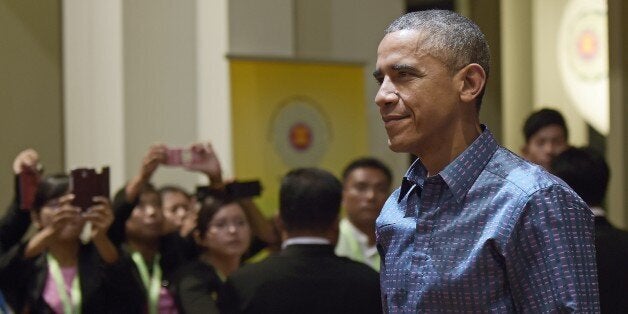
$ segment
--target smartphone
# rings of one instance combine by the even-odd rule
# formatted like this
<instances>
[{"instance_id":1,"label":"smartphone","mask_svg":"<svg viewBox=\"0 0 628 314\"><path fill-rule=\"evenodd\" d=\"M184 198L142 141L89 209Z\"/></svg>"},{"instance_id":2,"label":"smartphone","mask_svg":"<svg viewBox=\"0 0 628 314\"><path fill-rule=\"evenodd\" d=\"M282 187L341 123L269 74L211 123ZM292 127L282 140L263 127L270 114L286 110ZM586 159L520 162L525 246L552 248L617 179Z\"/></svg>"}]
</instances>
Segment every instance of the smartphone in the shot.
<instances>
[{"instance_id":1,"label":"smartphone","mask_svg":"<svg viewBox=\"0 0 628 314\"><path fill-rule=\"evenodd\" d=\"M166 165L173 166L182 166L194 164L199 162L201 158L200 158L199 154L189 149L179 148L167 148L166 154L167 156L166 161Z\"/></svg>"},{"instance_id":2,"label":"smartphone","mask_svg":"<svg viewBox=\"0 0 628 314\"><path fill-rule=\"evenodd\" d=\"M99 174L94 168L79 168L71 171L70 180L70 188L75 197L72 203L75 206L80 207L82 211L85 211L96 203L92 200L96 196L101 196L109 198L109 194L110 176L109 167L102 167Z\"/></svg>"},{"instance_id":3,"label":"smartphone","mask_svg":"<svg viewBox=\"0 0 628 314\"><path fill-rule=\"evenodd\" d=\"M32 168L25 168L18 176L18 185L19 201L20 209L25 210L30 210L33 205L38 184L40 180L40 173Z\"/></svg>"},{"instance_id":4,"label":"smartphone","mask_svg":"<svg viewBox=\"0 0 628 314\"><path fill-rule=\"evenodd\" d=\"M260 181L256 180L251 181L236 181L225 185L226 194L234 198L245 198L257 196L261 195L262 187Z\"/></svg>"}]
</instances>

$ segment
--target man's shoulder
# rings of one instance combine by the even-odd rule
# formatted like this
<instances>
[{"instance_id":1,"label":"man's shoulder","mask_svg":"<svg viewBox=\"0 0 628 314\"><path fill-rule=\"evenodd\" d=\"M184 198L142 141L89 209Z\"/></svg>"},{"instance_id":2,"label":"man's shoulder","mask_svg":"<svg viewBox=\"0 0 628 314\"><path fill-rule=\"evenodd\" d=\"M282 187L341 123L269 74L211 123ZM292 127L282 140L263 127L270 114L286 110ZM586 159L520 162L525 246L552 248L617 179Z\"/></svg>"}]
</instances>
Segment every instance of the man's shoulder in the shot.
<instances>
[{"instance_id":1,"label":"man's shoulder","mask_svg":"<svg viewBox=\"0 0 628 314\"><path fill-rule=\"evenodd\" d=\"M478 180L479 183L496 180L500 182L503 186L516 190L521 193L529 196L541 190L554 186L568 187L563 181L548 172L543 168L524 159L504 147L499 147L487 164L482 175Z\"/></svg>"},{"instance_id":2,"label":"man's shoulder","mask_svg":"<svg viewBox=\"0 0 628 314\"><path fill-rule=\"evenodd\" d=\"M292 274L296 271L300 272L307 271L311 273L316 273L333 274L333 276L346 277L371 278L378 278L379 274L369 266L359 262L354 261L348 258L335 255L321 256L288 256L280 254L276 254L271 256L264 260L259 262L245 265L237 271L231 277L232 281L248 280L254 277L262 281L266 279L277 279L283 276Z\"/></svg>"}]
</instances>

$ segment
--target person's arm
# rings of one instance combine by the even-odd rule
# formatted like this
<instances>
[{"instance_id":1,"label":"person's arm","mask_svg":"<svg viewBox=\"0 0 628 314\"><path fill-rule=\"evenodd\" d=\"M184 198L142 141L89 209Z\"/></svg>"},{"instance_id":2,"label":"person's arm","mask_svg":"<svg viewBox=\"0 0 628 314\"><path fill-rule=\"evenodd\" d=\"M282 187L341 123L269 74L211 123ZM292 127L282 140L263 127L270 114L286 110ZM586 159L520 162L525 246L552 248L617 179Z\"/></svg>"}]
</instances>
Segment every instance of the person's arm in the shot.
<instances>
[{"instance_id":1,"label":"person's arm","mask_svg":"<svg viewBox=\"0 0 628 314\"><path fill-rule=\"evenodd\" d=\"M63 196L59 200L59 204L64 204L54 211L50 222L46 226L42 228L32 237L28 241L24 250L24 259L32 258L41 254L50 246L53 241L55 241L58 234L67 224L76 220L78 215L80 215L80 211L78 208L68 205L74 198L74 194L68 194Z\"/></svg>"},{"instance_id":2,"label":"person's arm","mask_svg":"<svg viewBox=\"0 0 628 314\"><path fill-rule=\"evenodd\" d=\"M95 197L94 200L96 204L90 207L84 215L87 220L92 223L92 230L91 239L103 261L107 263L113 263L117 261L119 257L118 251L115 245L112 243L107 235L108 230L114 220L112 210L108 200L106 197Z\"/></svg>"},{"instance_id":3,"label":"person's arm","mask_svg":"<svg viewBox=\"0 0 628 314\"><path fill-rule=\"evenodd\" d=\"M531 312L543 313L568 312L596 313L600 312L599 305L594 239L594 225L592 213L587 206L574 192L563 186L555 185L536 193L529 199L518 220L513 222L514 229L506 246L504 258L509 285L517 311L522 313Z\"/></svg>"},{"instance_id":4,"label":"person's arm","mask_svg":"<svg viewBox=\"0 0 628 314\"><path fill-rule=\"evenodd\" d=\"M209 181L209 188L216 190L220 190L224 188L224 185L221 166L218 158L210 142L205 143L196 143L191 146L192 152L199 158L193 163L184 167L188 170L200 172L206 175Z\"/></svg>"},{"instance_id":5,"label":"person's arm","mask_svg":"<svg viewBox=\"0 0 628 314\"><path fill-rule=\"evenodd\" d=\"M114 219L108 231L109 238L115 246L120 246L125 240L125 227L126 221L130 216L133 210L138 203L141 190L149 183L152 176L157 169L160 163L165 162L165 151L166 149L164 145L152 145L144 157L139 172L121 189L114 196L111 207L114 215Z\"/></svg>"},{"instance_id":6,"label":"person's arm","mask_svg":"<svg viewBox=\"0 0 628 314\"><path fill-rule=\"evenodd\" d=\"M166 162L166 146L159 144L151 146L144 158L139 172L125 185L125 197L127 202L131 203L135 202L144 186L149 183L152 176L160 164Z\"/></svg>"},{"instance_id":7,"label":"person's arm","mask_svg":"<svg viewBox=\"0 0 628 314\"><path fill-rule=\"evenodd\" d=\"M0 220L0 254L19 242L27 231L30 225L30 216L29 211L20 209L17 194L7 209L4 216Z\"/></svg>"},{"instance_id":8,"label":"person's arm","mask_svg":"<svg viewBox=\"0 0 628 314\"><path fill-rule=\"evenodd\" d=\"M270 246L274 245L280 242L279 236L274 227L271 219L265 217L261 212L255 203L250 198L239 200L239 203L243 208L251 226L252 231L254 235L264 242Z\"/></svg>"},{"instance_id":9,"label":"person's arm","mask_svg":"<svg viewBox=\"0 0 628 314\"><path fill-rule=\"evenodd\" d=\"M30 226L30 215L29 211L21 209L21 204L19 204L19 176L21 172L28 168L38 171L39 159L38 153L32 149L26 149L17 155L13 162L12 168L15 176L14 185L14 197L5 214L0 221L0 253L5 251L20 241Z\"/></svg>"}]
</instances>

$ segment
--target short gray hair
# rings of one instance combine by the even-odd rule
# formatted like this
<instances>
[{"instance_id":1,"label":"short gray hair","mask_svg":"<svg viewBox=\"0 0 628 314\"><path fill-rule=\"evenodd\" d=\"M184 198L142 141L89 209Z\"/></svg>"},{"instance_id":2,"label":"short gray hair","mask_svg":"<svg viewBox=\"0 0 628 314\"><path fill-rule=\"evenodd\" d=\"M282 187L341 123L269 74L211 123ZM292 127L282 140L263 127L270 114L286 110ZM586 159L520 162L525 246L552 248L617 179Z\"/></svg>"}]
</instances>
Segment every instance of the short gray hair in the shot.
<instances>
[{"instance_id":1,"label":"short gray hair","mask_svg":"<svg viewBox=\"0 0 628 314\"><path fill-rule=\"evenodd\" d=\"M477 25L469 19L455 12L444 10L424 10L405 14L391 23L385 31L386 34L403 30L414 30L421 31L425 36L422 43L426 52L444 62L452 72L456 71L471 63L478 63L484 70L488 78L490 55L489 47L484 35Z\"/></svg>"}]
</instances>

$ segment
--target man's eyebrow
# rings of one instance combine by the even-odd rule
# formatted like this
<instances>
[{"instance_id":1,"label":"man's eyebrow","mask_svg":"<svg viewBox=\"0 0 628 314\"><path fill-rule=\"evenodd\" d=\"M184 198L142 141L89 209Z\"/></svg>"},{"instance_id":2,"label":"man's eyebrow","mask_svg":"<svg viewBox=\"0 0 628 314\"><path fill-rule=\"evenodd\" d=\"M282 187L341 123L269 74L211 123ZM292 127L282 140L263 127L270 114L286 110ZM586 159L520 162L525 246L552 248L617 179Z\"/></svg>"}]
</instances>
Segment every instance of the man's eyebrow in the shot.
<instances>
[{"instance_id":1,"label":"man's eyebrow","mask_svg":"<svg viewBox=\"0 0 628 314\"><path fill-rule=\"evenodd\" d=\"M391 68L395 71L404 71L402 70L409 71L416 71L418 70L414 67L410 65L406 64L396 64L391 66Z\"/></svg>"},{"instance_id":2,"label":"man's eyebrow","mask_svg":"<svg viewBox=\"0 0 628 314\"><path fill-rule=\"evenodd\" d=\"M414 67L410 65L406 64L395 64L390 67L393 71L399 72L402 71L417 72L418 70ZM383 76L382 70L378 69L373 72L373 76L376 78Z\"/></svg>"}]
</instances>

